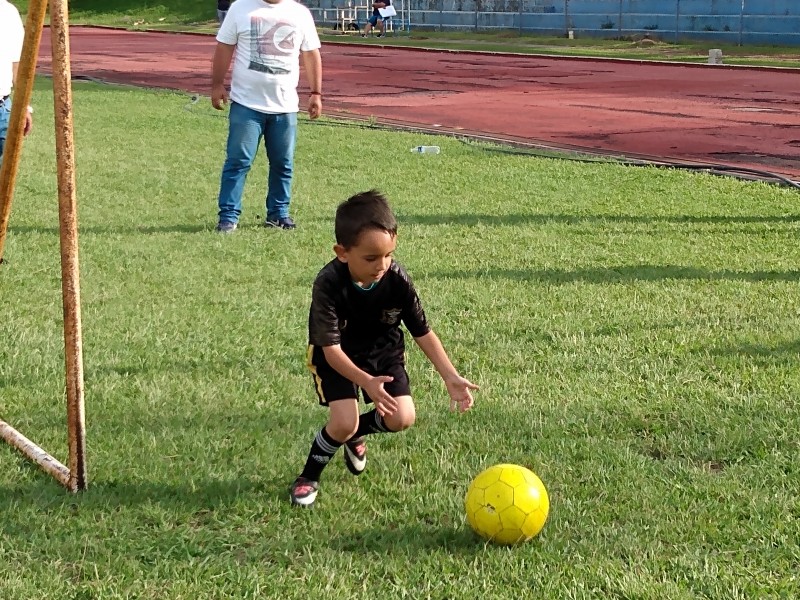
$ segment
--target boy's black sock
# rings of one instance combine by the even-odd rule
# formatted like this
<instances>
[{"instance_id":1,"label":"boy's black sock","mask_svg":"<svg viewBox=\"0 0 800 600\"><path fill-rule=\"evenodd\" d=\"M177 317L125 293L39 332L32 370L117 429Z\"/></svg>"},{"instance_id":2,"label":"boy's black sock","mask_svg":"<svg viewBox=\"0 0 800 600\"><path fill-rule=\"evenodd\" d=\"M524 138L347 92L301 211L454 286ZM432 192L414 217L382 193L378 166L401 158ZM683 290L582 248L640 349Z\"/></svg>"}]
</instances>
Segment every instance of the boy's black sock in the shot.
<instances>
[{"instance_id":1,"label":"boy's black sock","mask_svg":"<svg viewBox=\"0 0 800 600\"><path fill-rule=\"evenodd\" d=\"M323 427L316 436L312 444L307 461L300 476L313 481L319 481L321 474L325 467L330 461L342 444L331 437L327 432Z\"/></svg>"},{"instance_id":2,"label":"boy's black sock","mask_svg":"<svg viewBox=\"0 0 800 600\"><path fill-rule=\"evenodd\" d=\"M385 426L383 419L377 411L374 408L372 411L360 415L358 429L351 439L358 439L362 436L377 433L388 433L392 432Z\"/></svg>"}]
</instances>

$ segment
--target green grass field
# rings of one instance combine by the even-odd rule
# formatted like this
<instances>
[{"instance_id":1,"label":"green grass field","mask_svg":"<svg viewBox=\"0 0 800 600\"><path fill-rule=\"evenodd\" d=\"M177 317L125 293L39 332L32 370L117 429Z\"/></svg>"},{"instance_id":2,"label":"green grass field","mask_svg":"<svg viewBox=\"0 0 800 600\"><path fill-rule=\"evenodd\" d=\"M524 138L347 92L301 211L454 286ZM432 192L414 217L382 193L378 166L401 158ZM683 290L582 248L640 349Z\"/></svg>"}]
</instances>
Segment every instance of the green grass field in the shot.
<instances>
[{"instance_id":1,"label":"green grass field","mask_svg":"<svg viewBox=\"0 0 800 600\"><path fill-rule=\"evenodd\" d=\"M300 225L295 233L262 229L265 162L262 154L247 185L242 229L231 237L212 233L227 121L203 100L193 105L185 95L75 84L75 109L90 490L73 497L10 447L0 444L0 596L4 599L436 598L606 598L669 599L793 598L800 596L800 498L798 393L800 217L797 190L693 173L520 156L487 146L324 120L300 123L293 214ZM407 433L370 439L370 465L358 480L348 474L339 455L325 473L317 506L309 512L290 508L286 492L324 418L304 365L308 303L314 274L332 257L332 214L340 200L375 185L389 193L401 223L397 257L413 274L433 325L463 373L482 386L472 413L449 414L445 389L416 347L408 355L419 424ZM63 461L67 460L56 190L50 92L46 80L35 89L36 129L25 145L0 280L0 416ZM513 549L483 545L467 528L461 502L472 476L499 461L526 465L539 474L551 493L551 517L538 539ZM412 155L411 145L439 143L440 155Z\"/></svg>"}]
</instances>

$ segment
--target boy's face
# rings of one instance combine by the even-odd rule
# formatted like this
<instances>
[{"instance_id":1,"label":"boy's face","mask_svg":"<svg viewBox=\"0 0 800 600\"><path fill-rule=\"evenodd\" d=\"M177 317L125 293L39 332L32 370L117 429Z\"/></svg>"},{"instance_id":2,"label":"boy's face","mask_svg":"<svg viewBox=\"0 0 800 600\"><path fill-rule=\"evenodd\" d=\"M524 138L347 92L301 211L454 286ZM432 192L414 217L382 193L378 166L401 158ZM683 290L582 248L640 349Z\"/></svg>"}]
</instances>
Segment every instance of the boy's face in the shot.
<instances>
[{"instance_id":1,"label":"boy's face","mask_svg":"<svg viewBox=\"0 0 800 600\"><path fill-rule=\"evenodd\" d=\"M379 229L368 229L360 234L357 244L349 248L345 248L338 244L333 247L339 260L347 264L353 281L365 288L380 280L392 264L392 257L396 247L396 236Z\"/></svg>"}]
</instances>

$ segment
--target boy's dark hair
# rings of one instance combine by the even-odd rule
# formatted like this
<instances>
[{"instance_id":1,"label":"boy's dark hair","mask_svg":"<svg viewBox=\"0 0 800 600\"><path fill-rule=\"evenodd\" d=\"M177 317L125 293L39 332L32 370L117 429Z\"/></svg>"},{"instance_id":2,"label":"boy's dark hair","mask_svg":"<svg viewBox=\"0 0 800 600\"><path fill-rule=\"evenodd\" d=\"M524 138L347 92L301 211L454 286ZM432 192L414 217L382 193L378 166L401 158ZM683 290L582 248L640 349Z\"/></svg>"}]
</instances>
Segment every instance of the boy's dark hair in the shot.
<instances>
[{"instance_id":1,"label":"boy's dark hair","mask_svg":"<svg viewBox=\"0 0 800 600\"><path fill-rule=\"evenodd\" d=\"M347 249L357 245L360 236L365 230L374 229L385 231L393 236L397 235L397 221L385 196L376 189L354 195L338 206L335 218L335 234L337 243Z\"/></svg>"}]
</instances>

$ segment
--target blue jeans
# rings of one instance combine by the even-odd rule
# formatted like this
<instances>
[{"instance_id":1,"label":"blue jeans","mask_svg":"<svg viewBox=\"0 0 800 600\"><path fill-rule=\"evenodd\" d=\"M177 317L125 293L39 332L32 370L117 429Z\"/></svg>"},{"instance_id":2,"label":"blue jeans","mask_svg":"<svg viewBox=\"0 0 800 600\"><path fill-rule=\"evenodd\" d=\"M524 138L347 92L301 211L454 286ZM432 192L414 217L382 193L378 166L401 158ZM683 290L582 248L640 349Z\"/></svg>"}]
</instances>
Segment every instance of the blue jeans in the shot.
<instances>
[{"instance_id":1,"label":"blue jeans","mask_svg":"<svg viewBox=\"0 0 800 600\"><path fill-rule=\"evenodd\" d=\"M6 139L9 122L11 107L11 101L9 98L0 108L0 160L2 160L3 151Z\"/></svg>"},{"instance_id":2,"label":"blue jeans","mask_svg":"<svg viewBox=\"0 0 800 600\"><path fill-rule=\"evenodd\" d=\"M227 154L222 173L219 197L219 221L237 223L242 212L242 196L246 177L256 156L260 142L263 136L269 165L268 188L266 199L266 219L273 220L288 217L289 213L297 123L297 113L267 114L250 109L235 102L231 102L229 120L229 131L227 145Z\"/></svg>"}]
</instances>

